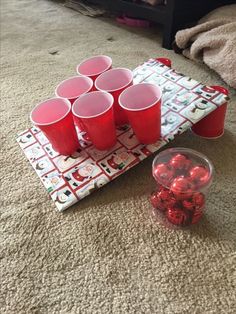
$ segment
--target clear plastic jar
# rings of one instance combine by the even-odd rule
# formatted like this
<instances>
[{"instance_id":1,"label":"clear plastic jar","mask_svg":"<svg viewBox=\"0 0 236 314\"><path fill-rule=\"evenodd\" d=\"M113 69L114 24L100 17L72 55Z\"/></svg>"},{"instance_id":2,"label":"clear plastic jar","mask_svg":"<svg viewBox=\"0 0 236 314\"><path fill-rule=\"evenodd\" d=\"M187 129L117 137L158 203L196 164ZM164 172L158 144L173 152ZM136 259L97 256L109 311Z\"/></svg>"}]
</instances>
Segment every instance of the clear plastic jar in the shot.
<instances>
[{"instance_id":1,"label":"clear plastic jar","mask_svg":"<svg viewBox=\"0 0 236 314\"><path fill-rule=\"evenodd\" d=\"M164 221L165 221L177 226L186 226L196 224L200 220L203 215L207 193L212 182L213 174L213 168L212 164L206 156L194 150L183 148L172 148L163 151L154 158L152 168L152 173L157 184L157 188L152 194L150 199L153 207L153 213Z\"/></svg>"}]
</instances>

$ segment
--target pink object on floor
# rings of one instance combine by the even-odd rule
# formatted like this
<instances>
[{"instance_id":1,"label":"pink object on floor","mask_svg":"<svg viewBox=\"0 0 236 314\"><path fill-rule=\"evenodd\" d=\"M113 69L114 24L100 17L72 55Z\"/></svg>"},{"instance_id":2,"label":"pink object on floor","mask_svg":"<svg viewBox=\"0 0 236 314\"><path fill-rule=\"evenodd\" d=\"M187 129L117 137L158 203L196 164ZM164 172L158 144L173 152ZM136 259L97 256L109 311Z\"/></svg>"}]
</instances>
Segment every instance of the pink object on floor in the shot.
<instances>
[{"instance_id":1,"label":"pink object on floor","mask_svg":"<svg viewBox=\"0 0 236 314\"><path fill-rule=\"evenodd\" d=\"M113 107L116 125L122 125L127 123L128 121L125 111L119 104L118 99L121 93L128 87L132 85L133 85L133 74L131 70L124 68L116 68L105 72L98 77L95 82L95 86L97 90L102 90L110 93L114 98L114 103Z\"/></svg>"},{"instance_id":2,"label":"pink object on floor","mask_svg":"<svg viewBox=\"0 0 236 314\"><path fill-rule=\"evenodd\" d=\"M150 22L146 20L139 19L127 17L128 16L125 16L121 17L117 17L116 20L118 23L128 25L126 26L139 27L146 28L150 27Z\"/></svg>"},{"instance_id":3,"label":"pink object on floor","mask_svg":"<svg viewBox=\"0 0 236 314\"><path fill-rule=\"evenodd\" d=\"M102 91L95 91L90 93L83 95L77 99L73 105L72 110L74 117L75 123L82 124L84 130L87 132L90 139L96 148L100 150L108 150L116 144L116 134L114 118L113 109L113 103L114 101L112 95L106 92Z\"/></svg>"},{"instance_id":4,"label":"pink object on floor","mask_svg":"<svg viewBox=\"0 0 236 314\"><path fill-rule=\"evenodd\" d=\"M38 104L32 111L30 115L31 120L35 126L42 130L52 145L53 149L60 154L65 155L71 155L80 147L77 135L75 128L71 111L71 106L70 102L66 99L60 98L52 98Z\"/></svg>"},{"instance_id":5,"label":"pink object on floor","mask_svg":"<svg viewBox=\"0 0 236 314\"><path fill-rule=\"evenodd\" d=\"M100 56L96 56L86 59L80 63L77 67L77 73L80 75L82 75L90 77L93 81L102 73L112 68L112 60L110 57L103 55L98 55Z\"/></svg>"},{"instance_id":6,"label":"pink object on floor","mask_svg":"<svg viewBox=\"0 0 236 314\"><path fill-rule=\"evenodd\" d=\"M160 139L161 131L161 101L162 93L161 89L157 86L153 84L147 83L140 83L132 86L123 91L119 98L119 102L122 108L125 109L130 123L139 141L144 144L151 144L155 142Z\"/></svg>"},{"instance_id":7,"label":"pink object on floor","mask_svg":"<svg viewBox=\"0 0 236 314\"><path fill-rule=\"evenodd\" d=\"M224 129L225 117L227 109L227 102L223 104L207 116L194 125L192 127L192 131L196 134L202 137L211 138L217 138L223 135L224 133ZM223 87L219 86L211 86L214 90L218 91L228 96L229 93L228 90ZM214 103L214 98L213 101Z\"/></svg>"},{"instance_id":8,"label":"pink object on floor","mask_svg":"<svg viewBox=\"0 0 236 314\"><path fill-rule=\"evenodd\" d=\"M83 94L87 93L87 92L91 91L91 90L93 86L93 81L89 77L83 76L76 76L67 79L63 81L56 87L55 92L56 96L68 99L72 105L76 99Z\"/></svg>"}]
</instances>

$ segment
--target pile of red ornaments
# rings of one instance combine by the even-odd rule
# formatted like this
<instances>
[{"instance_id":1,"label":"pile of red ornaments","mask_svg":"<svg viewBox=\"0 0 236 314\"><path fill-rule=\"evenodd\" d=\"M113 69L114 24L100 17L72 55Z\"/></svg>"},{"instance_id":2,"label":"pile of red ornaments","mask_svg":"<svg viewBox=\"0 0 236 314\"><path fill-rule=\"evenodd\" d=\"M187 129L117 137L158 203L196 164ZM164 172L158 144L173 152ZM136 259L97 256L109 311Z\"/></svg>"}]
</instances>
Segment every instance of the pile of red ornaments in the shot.
<instances>
[{"instance_id":1,"label":"pile of red ornaments","mask_svg":"<svg viewBox=\"0 0 236 314\"><path fill-rule=\"evenodd\" d=\"M174 148L172 149L167 149L156 156L153 162L153 175L157 183L157 190L151 194L151 203L154 208L165 215L169 222L175 225L185 226L197 223L202 218L205 201L206 193L212 181L212 174L213 168L211 162L203 155L193 150L182 148Z\"/></svg>"}]
</instances>

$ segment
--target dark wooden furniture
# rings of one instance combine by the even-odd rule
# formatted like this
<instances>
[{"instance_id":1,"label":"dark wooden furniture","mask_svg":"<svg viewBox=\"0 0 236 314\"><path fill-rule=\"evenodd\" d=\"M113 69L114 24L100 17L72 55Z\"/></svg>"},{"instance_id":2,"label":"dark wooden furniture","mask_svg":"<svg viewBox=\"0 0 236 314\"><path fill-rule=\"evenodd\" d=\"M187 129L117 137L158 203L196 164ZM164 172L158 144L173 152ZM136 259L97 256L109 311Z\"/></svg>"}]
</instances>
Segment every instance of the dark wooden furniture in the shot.
<instances>
[{"instance_id":1,"label":"dark wooden furniture","mask_svg":"<svg viewBox=\"0 0 236 314\"><path fill-rule=\"evenodd\" d=\"M167 0L167 5L159 5L154 7L149 5L134 2L131 0L88 0L89 2L103 5L107 9L118 14L125 14L130 17L146 19L159 24L163 25L163 48L171 49L175 34L179 30L186 27L191 23L192 24L209 12L214 9L222 5L236 3L236 0Z\"/></svg>"}]
</instances>

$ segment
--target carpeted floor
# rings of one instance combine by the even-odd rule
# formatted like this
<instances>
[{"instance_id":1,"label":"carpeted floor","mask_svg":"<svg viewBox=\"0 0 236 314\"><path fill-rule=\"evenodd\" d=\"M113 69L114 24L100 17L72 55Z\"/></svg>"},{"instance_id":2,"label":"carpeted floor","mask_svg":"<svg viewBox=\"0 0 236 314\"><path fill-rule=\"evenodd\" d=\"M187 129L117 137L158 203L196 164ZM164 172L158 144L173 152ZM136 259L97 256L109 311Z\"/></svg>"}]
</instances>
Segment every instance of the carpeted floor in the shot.
<instances>
[{"instance_id":1,"label":"carpeted floor","mask_svg":"<svg viewBox=\"0 0 236 314\"><path fill-rule=\"evenodd\" d=\"M236 195L235 191L236 177L235 158L236 154L235 113L236 99L235 92L231 91L232 100L227 115L226 131L223 137L213 141L203 140L189 133L184 134L169 146L181 146L193 148L206 154L215 164L215 178L207 204L207 212L202 222L190 230L170 231L150 220L148 197L154 185L151 175L152 157L61 215L55 211L53 204L15 141L16 133L30 126L29 112L37 102L53 95L55 85L64 78L75 74L75 65L84 58L96 54L108 54L113 58L115 66L124 66L132 68L150 57L166 56L171 58L176 69L210 84L224 84L217 76L201 65L197 65L172 52L161 48L161 34L154 30L129 29L119 26L109 19L92 19L82 16L54 1L38 0L2 0L1 6L1 182L0 267L0 313L103 313L151 313L235 313L236 308L235 287Z\"/></svg>"}]
</instances>

